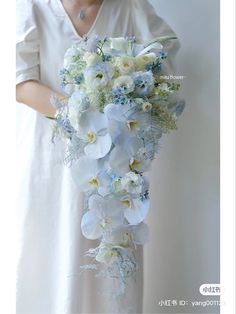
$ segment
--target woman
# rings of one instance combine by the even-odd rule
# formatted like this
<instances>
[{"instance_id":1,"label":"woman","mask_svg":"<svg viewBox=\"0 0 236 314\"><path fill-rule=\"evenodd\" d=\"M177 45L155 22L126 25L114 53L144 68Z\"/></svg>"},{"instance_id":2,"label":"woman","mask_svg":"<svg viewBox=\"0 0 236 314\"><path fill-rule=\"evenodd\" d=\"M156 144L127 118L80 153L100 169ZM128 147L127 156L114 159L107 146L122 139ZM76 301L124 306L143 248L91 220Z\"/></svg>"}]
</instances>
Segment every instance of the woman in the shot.
<instances>
[{"instance_id":1,"label":"woman","mask_svg":"<svg viewBox=\"0 0 236 314\"><path fill-rule=\"evenodd\" d=\"M62 164L63 154L63 144L58 142L55 146L51 143L52 121L44 116L54 117L55 111L50 102L51 95L56 94L63 97L58 73L63 63L64 54L67 48L81 39L85 34L106 37L135 36L140 42L146 42L154 37L174 34L165 22L157 16L153 7L145 0L17 0L17 27L16 98L18 102L28 106L17 106L17 130L19 171L18 175L19 251L17 273L17 313L99 313L110 312L104 297L96 293L103 288L110 288L105 279L96 279L93 273L86 272L82 275L78 275L81 266L85 263L84 252L95 244L84 238L80 232L80 220L83 207L83 199L72 180L68 168ZM138 250L139 269L136 283L129 286L128 301L127 307L133 312L142 313L142 249ZM170 43L166 48L169 52L169 60L174 56L179 46L178 41Z\"/></svg>"}]
</instances>

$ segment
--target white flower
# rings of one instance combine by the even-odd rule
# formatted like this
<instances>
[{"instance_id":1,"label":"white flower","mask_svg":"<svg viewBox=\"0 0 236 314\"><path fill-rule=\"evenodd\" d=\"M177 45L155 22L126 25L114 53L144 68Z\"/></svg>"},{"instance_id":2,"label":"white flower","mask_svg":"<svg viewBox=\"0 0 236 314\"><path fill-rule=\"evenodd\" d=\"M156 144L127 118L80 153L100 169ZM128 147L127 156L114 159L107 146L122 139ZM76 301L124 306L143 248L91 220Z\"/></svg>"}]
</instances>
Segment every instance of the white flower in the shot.
<instances>
[{"instance_id":1,"label":"white flower","mask_svg":"<svg viewBox=\"0 0 236 314\"><path fill-rule=\"evenodd\" d=\"M72 126L73 126L75 130L78 130L79 121L82 113L89 109L89 105L90 107L89 99L87 98L85 93L81 91L75 91L77 92L73 92L73 93L69 99L68 104L69 111L68 113L68 117Z\"/></svg>"},{"instance_id":2,"label":"white flower","mask_svg":"<svg viewBox=\"0 0 236 314\"><path fill-rule=\"evenodd\" d=\"M169 92L169 88L167 83L160 83L162 84L158 85L158 88L163 91L168 92Z\"/></svg>"},{"instance_id":3,"label":"white flower","mask_svg":"<svg viewBox=\"0 0 236 314\"><path fill-rule=\"evenodd\" d=\"M144 102L142 105L142 110L145 112L149 112L152 108L152 104L148 102Z\"/></svg>"},{"instance_id":4,"label":"white flower","mask_svg":"<svg viewBox=\"0 0 236 314\"><path fill-rule=\"evenodd\" d=\"M135 57L134 61L135 63L135 67L136 71L141 71L145 70L145 69L148 64L152 64L155 60L156 58L156 54L154 53L147 53L149 54L140 55L136 57Z\"/></svg>"},{"instance_id":5,"label":"white flower","mask_svg":"<svg viewBox=\"0 0 236 314\"><path fill-rule=\"evenodd\" d=\"M116 104L110 104L105 107L104 112L107 117L109 121L108 128L114 144L117 144L119 140L123 137L137 136L137 133L141 132L150 128L150 115L144 112L135 113L136 106L124 105L120 106Z\"/></svg>"},{"instance_id":6,"label":"white flower","mask_svg":"<svg viewBox=\"0 0 236 314\"><path fill-rule=\"evenodd\" d=\"M114 70L111 65L111 63L105 62L100 62L86 68L84 72L85 82L87 87L92 89L95 88L100 88L104 87L109 83L112 78L114 74Z\"/></svg>"},{"instance_id":7,"label":"white flower","mask_svg":"<svg viewBox=\"0 0 236 314\"><path fill-rule=\"evenodd\" d=\"M123 37L120 37L116 38L110 38L110 45L112 49L118 50L124 53L126 53L128 48L128 44L129 45L127 40Z\"/></svg>"},{"instance_id":8,"label":"white flower","mask_svg":"<svg viewBox=\"0 0 236 314\"><path fill-rule=\"evenodd\" d=\"M120 57L116 57L114 62L118 70L121 75L126 75L135 71L134 58L132 57L126 56L122 56Z\"/></svg>"},{"instance_id":9,"label":"white flower","mask_svg":"<svg viewBox=\"0 0 236 314\"><path fill-rule=\"evenodd\" d=\"M113 245L109 243L104 243L102 242L99 246L99 250L97 254L95 260L101 263L109 264L113 259L117 257L118 253L116 249L114 249Z\"/></svg>"},{"instance_id":10,"label":"white flower","mask_svg":"<svg viewBox=\"0 0 236 314\"><path fill-rule=\"evenodd\" d=\"M111 193L111 188L112 180L111 176L107 172L102 161L100 160L93 159L84 155L77 160L73 161L72 166L70 167L73 179L81 191L86 192L91 192L100 194L101 196L105 196Z\"/></svg>"},{"instance_id":11,"label":"white flower","mask_svg":"<svg viewBox=\"0 0 236 314\"><path fill-rule=\"evenodd\" d=\"M109 164L111 169L113 169L116 174L122 176L126 174L127 172L132 171L142 172L147 171L150 167L151 161L148 157L148 153L147 149L143 145L142 140L135 137L131 137L127 139L121 137L121 141L120 145L116 145L109 155Z\"/></svg>"},{"instance_id":12,"label":"white flower","mask_svg":"<svg viewBox=\"0 0 236 314\"><path fill-rule=\"evenodd\" d=\"M124 215L130 224L137 224L143 221L146 217L148 213L150 205L150 201L149 198L142 200L139 198L137 198L133 199L128 196L121 198L121 203L123 204L124 208Z\"/></svg>"},{"instance_id":13,"label":"white flower","mask_svg":"<svg viewBox=\"0 0 236 314\"><path fill-rule=\"evenodd\" d=\"M126 248L134 246L132 245L134 244L139 245L143 245L148 239L148 227L145 223L141 223L136 225L124 225L115 229L111 234L109 234L105 235L104 240L114 246L120 246Z\"/></svg>"},{"instance_id":14,"label":"white flower","mask_svg":"<svg viewBox=\"0 0 236 314\"><path fill-rule=\"evenodd\" d=\"M102 57L96 53L90 52L85 52L83 56L83 60L86 62L87 66L91 66L99 62L102 62Z\"/></svg>"},{"instance_id":15,"label":"white flower","mask_svg":"<svg viewBox=\"0 0 236 314\"><path fill-rule=\"evenodd\" d=\"M111 136L108 134L107 129L108 125L108 121L105 115L101 113L97 112L86 112L81 116L80 121L78 132L79 138L83 140L86 144L84 151L87 156L93 159L98 159L104 157L109 151L111 147L112 143Z\"/></svg>"},{"instance_id":16,"label":"white flower","mask_svg":"<svg viewBox=\"0 0 236 314\"><path fill-rule=\"evenodd\" d=\"M89 239L96 239L100 238L103 234L107 232L111 232L114 228L123 224L124 217L121 208L121 202L114 198L106 199L96 194L89 197L89 202L88 206L90 210L84 214L81 221L81 229L84 236Z\"/></svg>"},{"instance_id":17,"label":"white flower","mask_svg":"<svg viewBox=\"0 0 236 314\"><path fill-rule=\"evenodd\" d=\"M115 178L112 183L112 185L111 183L113 193L117 195L118 194L122 194L123 191L121 183L121 178L119 177L117 178Z\"/></svg>"},{"instance_id":18,"label":"white flower","mask_svg":"<svg viewBox=\"0 0 236 314\"><path fill-rule=\"evenodd\" d=\"M71 170L73 179L74 179L81 191L85 192L89 191L93 191L98 189L100 185L100 181L98 177L99 169L98 161L90 158L86 156L82 156L76 161L72 163Z\"/></svg>"},{"instance_id":19,"label":"white flower","mask_svg":"<svg viewBox=\"0 0 236 314\"><path fill-rule=\"evenodd\" d=\"M133 172L127 172L123 178L121 178L121 186L126 192L134 194L138 194L142 192L142 187L143 181L141 176Z\"/></svg>"},{"instance_id":20,"label":"white flower","mask_svg":"<svg viewBox=\"0 0 236 314\"><path fill-rule=\"evenodd\" d=\"M113 88L122 90L122 93L125 94L131 93L134 89L135 87L133 79L129 76L128 75L124 75L117 78L114 82Z\"/></svg>"},{"instance_id":21,"label":"white flower","mask_svg":"<svg viewBox=\"0 0 236 314\"><path fill-rule=\"evenodd\" d=\"M83 58L82 57L82 52L80 48L78 47L72 46L71 48L67 49L67 50L64 57L64 65L63 63L64 68L66 68L70 66L74 63L75 59Z\"/></svg>"}]
</instances>

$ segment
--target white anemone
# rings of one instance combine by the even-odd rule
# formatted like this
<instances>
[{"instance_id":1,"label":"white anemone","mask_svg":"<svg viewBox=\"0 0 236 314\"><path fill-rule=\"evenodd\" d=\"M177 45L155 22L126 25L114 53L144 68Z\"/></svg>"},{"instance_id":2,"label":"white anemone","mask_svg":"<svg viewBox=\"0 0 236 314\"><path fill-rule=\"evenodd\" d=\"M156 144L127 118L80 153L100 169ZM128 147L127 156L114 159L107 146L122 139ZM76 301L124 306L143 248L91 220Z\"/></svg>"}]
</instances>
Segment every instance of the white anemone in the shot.
<instances>
[{"instance_id":1,"label":"white anemone","mask_svg":"<svg viewBox=\"0 0 236 314\"><path fill-rule=\"evenodd\" d=\"M109 134L107 129L108 125L108 121L105 115L101 113L97 112L85 112L80 119L80 121L78 133L78 137L83 140L86 144L84 151L87 156L93 159L98 159L104 157L110 150L112 143L111 137Z\"/></svg>"},{"instance_id":2,"label":"white anemone","mask_svg":"<svg viewBox=\"0 0 236 314\"><path fill-rule=\"evenodd\" d=\"M111 232L114 228L123 224L124 218L121 203L116 198L106 199L101 196L97 195L92 195L89 199L88 208L89 206L89 211L84 214L81 221L81 229L84 236L89 239L96 239L100 238L103 234Z\"/></svg>"}]
</instances>

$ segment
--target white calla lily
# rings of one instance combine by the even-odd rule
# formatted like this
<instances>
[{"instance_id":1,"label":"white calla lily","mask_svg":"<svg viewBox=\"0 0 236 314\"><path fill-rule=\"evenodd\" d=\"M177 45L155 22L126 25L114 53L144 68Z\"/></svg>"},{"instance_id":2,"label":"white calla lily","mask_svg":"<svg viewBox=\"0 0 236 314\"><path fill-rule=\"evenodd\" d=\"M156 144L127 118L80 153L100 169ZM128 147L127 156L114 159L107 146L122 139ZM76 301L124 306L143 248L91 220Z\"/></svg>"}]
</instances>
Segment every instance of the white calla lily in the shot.
<instances>
[{"instance_id":1,"label":"white calla lily","mask_svg":"<svg viewBox=\"0 0 236 314\"><path fill-rule=\"evenodd\" d=\"M128 48L128 44L129 45L127 40L123 37L119 37L117 38L110 38L110 45L111 49L119 50L120 51L124 53L126 53Z\"/></svg>"}]
</instances>

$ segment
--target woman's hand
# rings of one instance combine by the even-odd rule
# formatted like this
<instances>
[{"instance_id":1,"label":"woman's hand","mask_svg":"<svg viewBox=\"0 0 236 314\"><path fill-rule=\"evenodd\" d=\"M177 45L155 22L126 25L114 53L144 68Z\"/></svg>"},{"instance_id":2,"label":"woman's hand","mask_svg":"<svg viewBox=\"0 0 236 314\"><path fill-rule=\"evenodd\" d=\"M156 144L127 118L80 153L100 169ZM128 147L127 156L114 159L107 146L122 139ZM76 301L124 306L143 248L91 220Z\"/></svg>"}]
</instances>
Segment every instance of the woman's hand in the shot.
<instances>
[{"instance_id":1,"label":"woman's hand","mask_svg":"<svg viewBox=\"0 0 236 314\"><path fill-rule=\"evenodd\" d=\"M54 117L56 112L56 110L52 105L50 101L51 96L54 95L58 97L59 98L64 97L64 96L57 93L48 87L37 81L33 80L29 80L16 85L16 98L17 102L23 103L34 109L44 115L50 117Z\"/></svg>"}]
</instances>

